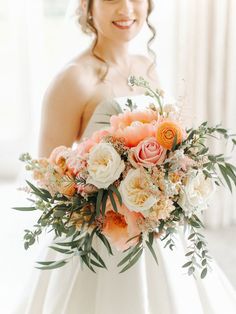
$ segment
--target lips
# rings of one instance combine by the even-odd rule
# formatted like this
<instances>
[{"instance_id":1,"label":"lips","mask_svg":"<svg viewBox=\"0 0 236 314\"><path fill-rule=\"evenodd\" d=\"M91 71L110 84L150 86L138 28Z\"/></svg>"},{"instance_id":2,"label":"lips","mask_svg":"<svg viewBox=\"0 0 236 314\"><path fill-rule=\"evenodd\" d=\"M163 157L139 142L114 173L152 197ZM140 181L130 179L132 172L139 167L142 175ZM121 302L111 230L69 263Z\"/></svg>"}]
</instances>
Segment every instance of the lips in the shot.
<instances>
[{"instance_id":1,"label":"lips","mask_svg":"<svg viewBox=\"0 0 236 314\"><path fill-rule=\"evenodd\" d=\"M116 20L118 21L114 21L112 22L114 26L115 25L117 28L122 29L128 29L132 27L132 26L135 22L135 20Z\"/></svg>"}]
</instances>

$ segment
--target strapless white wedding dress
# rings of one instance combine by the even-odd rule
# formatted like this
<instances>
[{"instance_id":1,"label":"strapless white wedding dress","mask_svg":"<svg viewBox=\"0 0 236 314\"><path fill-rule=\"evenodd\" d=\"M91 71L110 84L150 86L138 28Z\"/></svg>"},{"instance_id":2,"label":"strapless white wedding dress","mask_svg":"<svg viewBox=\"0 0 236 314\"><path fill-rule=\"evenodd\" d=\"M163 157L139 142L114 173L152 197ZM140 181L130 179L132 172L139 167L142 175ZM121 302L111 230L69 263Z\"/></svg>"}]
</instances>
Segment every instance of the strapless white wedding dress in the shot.
<instances>
[{"instance_id":1,"label":"strapless white wedding dress","mask_svg":"<svg viewBox=\"0 0 236 314\"><path fill-rule=\"evenodd\" d=\"M181 231L176 237L176 247L172 253L159 239L154 244L160 266L156 265L149 251L145 249L145 252L135 266L126 272L120 275L117 266L123 255L114 249L114 256L109 257L105 247L99 240L96 244L97 249L104 258L109 270L99 269L95 275L85 267L81 268L78 258L74 258L66 266L56 270L48 271L33 270L29 287L25 289L19 307L14 314L191 314L236 314L236 293L214 260L212 264L212 272L204 279L196 279L187 275L185 270L181 267L185 262L185 243ZM85 138L90 136L92 132L102 127L98 122L110 120L107 114L117 114L119 107L124 105L125 98L117 98L113 101L106 101L99 104L95 110L84 134ZM43 254L37 260L60 260L62 255L46 247L50 244L50 238L41 245ZM131 97L141 109L149 100L145 95Z\"/></svg>"}]
</instances>

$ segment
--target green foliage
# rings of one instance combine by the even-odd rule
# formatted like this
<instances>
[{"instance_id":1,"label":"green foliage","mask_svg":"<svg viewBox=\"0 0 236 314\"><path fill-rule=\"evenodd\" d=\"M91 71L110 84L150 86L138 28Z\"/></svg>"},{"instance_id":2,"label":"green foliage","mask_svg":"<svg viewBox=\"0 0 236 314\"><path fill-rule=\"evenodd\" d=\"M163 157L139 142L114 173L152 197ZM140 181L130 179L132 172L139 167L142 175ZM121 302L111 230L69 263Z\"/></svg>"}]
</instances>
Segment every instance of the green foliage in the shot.
<instances>
[{"instance_id":1,"label":"green foliage","mask_svg":"<svg viewBox=\"0 0 236 314\"><path fill-rule=\"evenodd\" d=\"M57 193L53 195L47 190L26 181L31 195L29 199L31 206L25 207L14 207L13 209L24 212L35 211L41 213L33 230L25 230L24 239L24 246L26 250L36 243L44 230L55 233L55 241L50 248L63 255L64 259L53 261L37 262L37 268L47 270L63 267L74 256L79 257L82 264L87 266L92 272L96 272L96 268L107 269L105 262L94 247L94 238L102 242L109 255L113 255L111 244L102 231L106 211L107 201L111 203L113 210L118 213L123 201L116 183L112 184L106 189L101 189L85 197L78 194L71 197ZM199 269L202 280L206 276L210 268L211 259L204 236L199 232L205 226L194 211L188 216L178 204L178 195L174 195L173 200L174 209L166 220L160 220L157 228L146 231L129 239L126 243L131 243L132 240L137 239L137 245L132 245L122 253L126 254L119 263L120 273L125 272L136 264L145 249L149 250L154 260L158 264L157 256L154 248L155 234L160 233L160 241L164 242L164 246L173 251L175 247L175 234L180 224L184 224L185 231L188 230L188 250L185 255L187 260L182 267L186 270L188 275L194 275ZM164 180L168 181L170 173L174 171L169 158L179 149L194 163L193 169L197 172L201 169L206 179L212 179L217 186L224 186L232 192L236 184L236 168L223 153L219 154L212 154L207 144L208 139L221 140L231 144L234 150L236 143L236 136L219 124L211 128L206 120L199 127L186 130L187 135L182 143L177 143L177 136L175 136L171 150L167 152L168 161L163 165L164 173ZM152 88L148 82L142 77L136 78L132 76L129 79L129 85L144 88L145 92L157 102L157 106L153 105L153 110L157 110L161 116L164 112L164 104L162 92ZM38 160L33 160L29 154L25 153L20 156L20 160L26 163L26 169L30 171L40 170L40 164ZM137 106L128 98L126 106L132 112ZM123 149L121 156L126 163L128 154L127 150ZM86 180L82 178L76 178L75 183L86 184ZM109 122L96 122L105 125ZM178 166L178 162L174 162L174 166ZM158 170L162 170L160 165ZM106 114L108 118L111 116Z\"/></svg>"}]
</instances>

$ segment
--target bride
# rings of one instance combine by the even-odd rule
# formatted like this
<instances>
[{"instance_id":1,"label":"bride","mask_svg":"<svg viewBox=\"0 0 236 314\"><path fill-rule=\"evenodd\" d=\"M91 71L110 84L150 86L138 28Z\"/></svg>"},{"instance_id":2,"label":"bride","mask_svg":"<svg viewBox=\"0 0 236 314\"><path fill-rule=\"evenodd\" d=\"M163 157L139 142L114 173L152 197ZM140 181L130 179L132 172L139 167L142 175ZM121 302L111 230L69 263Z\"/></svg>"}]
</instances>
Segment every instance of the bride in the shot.
<instances>
[{"instance_id":1,"label":"bride","mask_svg":"<svg viewBox=\"0 0 236 314\"><path fill-rule=\"evenodd\" d=\"M160 240L155 241L155 248L160 266L155 264L148 250L133 268L122 274L118 273L116 266L121 256L119 252L106 260L108 271L101 269L95 274L86 268L81 269L78 259L74 259L64 267L56 270L48 271L34 270L30 291L25 292L26 298L16 314L160 314L216 314L220 313L232 314L236 312L236 303L235 292L215 262L212 263L212 272L204 279L189 277L181 267L185 261L184 240L181 234L176 234L176 247L174 252L164 248ZM101 127L97 122L108 119L107 114L117 114L124 98L128 97L134 99L137 105L143 105L147 99L143 94L143 90L136 87L132 89L127 84L128 75L142 76L149 81L152 86L159 87L158 77L155 71L155 61L140 55L130 55L128 51L130 41L138 34L146 22L155 38L155 30L149 23L149 16L153 8L153 0L81 0L79 14L79 22L84 32L93 32L95 39L92 46L67 64L63 70L58 74L47 90L44 100L39 151L40 156L48 157L53 148L60 145L71 146L82 138L90 136L92 132ZM59 259L58 253L44 248L45 255L39 258L46 260ZM102 257L106 256L105 248L99 247Z\"/></svg>"}]
</instances>

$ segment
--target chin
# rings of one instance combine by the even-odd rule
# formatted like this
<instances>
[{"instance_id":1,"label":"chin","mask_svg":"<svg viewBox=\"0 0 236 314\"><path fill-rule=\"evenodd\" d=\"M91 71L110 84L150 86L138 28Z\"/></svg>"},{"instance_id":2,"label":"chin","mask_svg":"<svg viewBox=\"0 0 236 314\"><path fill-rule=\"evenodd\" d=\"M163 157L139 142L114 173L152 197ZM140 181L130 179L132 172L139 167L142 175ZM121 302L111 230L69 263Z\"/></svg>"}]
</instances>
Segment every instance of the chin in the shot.
<instances>
[{"instance_id":1,"label":"chin","mask_svg":"<svg viewBox=\"0 0 236 314\"><path fill-rule=\"evenodd\" d=\"M128 33L128 32L125 34L117 34L119 35L113 33L112 37L111 35L112 40L115 40L117 42L129 42L133 40L139 33L140 32L136 32Z\"/></svg>"}]
</instances>

